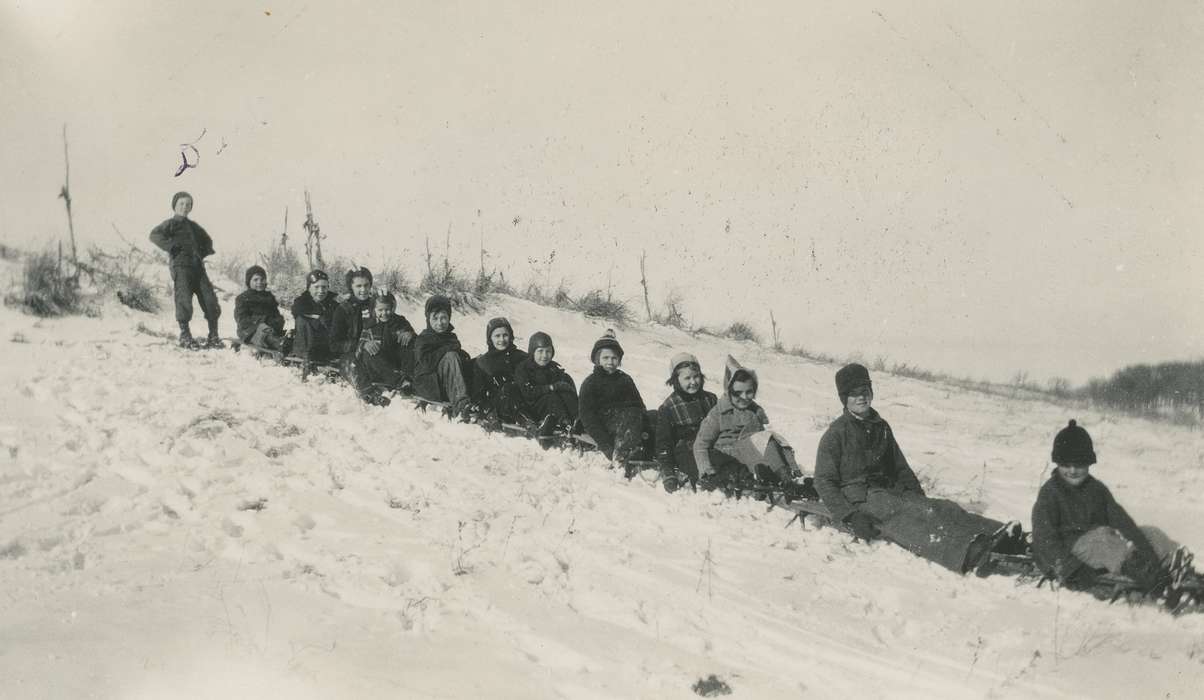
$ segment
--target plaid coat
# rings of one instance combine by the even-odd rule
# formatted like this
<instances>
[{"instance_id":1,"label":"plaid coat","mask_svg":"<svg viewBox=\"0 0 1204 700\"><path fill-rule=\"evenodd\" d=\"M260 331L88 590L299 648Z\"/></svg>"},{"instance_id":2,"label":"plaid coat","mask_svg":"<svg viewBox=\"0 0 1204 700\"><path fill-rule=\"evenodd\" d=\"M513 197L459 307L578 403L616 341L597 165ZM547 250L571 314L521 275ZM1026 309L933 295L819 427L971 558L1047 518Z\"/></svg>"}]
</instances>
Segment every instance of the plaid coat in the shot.
<instances>
[{"instance_id":1,"label":"plaid coat","mask_svg":"<svg viewBox=\"0 0 1204 700\"><path fill-rule=\"evenodd\" d=\"M656 441L656 457L661 466L668 468L677 466L677 450L684 444L687 451L691 451L700 426L707 413L717 404L717 397L712 393L704 390L692 395L675 391L662 403L657 412Z\"/></svg>"}]
</instances>

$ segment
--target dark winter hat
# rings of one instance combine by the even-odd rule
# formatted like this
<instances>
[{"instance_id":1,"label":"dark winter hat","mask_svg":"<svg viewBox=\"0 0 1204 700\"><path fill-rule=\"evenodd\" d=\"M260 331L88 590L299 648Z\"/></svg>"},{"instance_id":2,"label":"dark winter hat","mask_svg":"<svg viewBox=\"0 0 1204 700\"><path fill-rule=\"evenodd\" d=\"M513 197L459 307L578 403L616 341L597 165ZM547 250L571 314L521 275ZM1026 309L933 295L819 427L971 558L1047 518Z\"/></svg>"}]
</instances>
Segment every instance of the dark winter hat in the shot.
<instances>
[{"instance_id":1,"label":"dark winter hat","mask_svg":"<svg viewBox=\"0 0 1204 700\"><path fill-rule=\"evenodd\" d=\"M452 311L452 302L448 297L441 295L433 295L425 303L424 315L428 318L434 313L438 311L444 311L451 315Z\"/></svg>"},{"instance_id":2,"label":"dark winter hat","mask_svg":"<svg viewBox=\"0 0 1204 700\"><path fill-rule=\"evenodd\" d=\"M607 329L603 336L596 341L591 351L590 358L592 363L597 364L597 359L601 350L606 349L611 349L618 355L621 362L624 352L617 339L613 329Z\"/></svg>"},{"instance_id":3,"label":"dark winter hat","mask_svg":"<svg viewBox=\"0 0 1204 700\"><path fill-rule=\"evenodd\" d=\"M1052 461L1056 464L1079 464L1094 465L1097 460L1094 452L1092 439L1085 429L1077 425L1076 421L1071 419L1067 427L1058 432L1054 440L1051 455Z\"/></svg>"},{"instance_id":4,"label":"dark winter hat","mask_svg":"<svg viewBox=\"0 0 1204 700\"><path fill-rule=\"evenodd\" d=\"M345 284L348 291L351 290L353 278L362 277L367 279L369 285L373 284L373 276L370 270L365 267L360 266L347 271L345 275Z\"/></svg>"},{"instance_id":5,"label":"dark winter hat","mask_svg":"<svg viewBox=\"0 0 1204 700\"><path fill-rule=\"evenodd\" d=\"M397 303L395 296L387 289L381 288L376 291L374 297L375 303L385 303L391 308L396 309Z\"/></svg>"},{"instance_id":6,"label":"dark winter hat","mask_svg":"<svg viewBox=\"0 0 1204 700\"><path fill-rule=\"evenodd\" d=\"M191 194L185 191L181 191L174 194L172 198L171 205L173 211L179 199L186 197L190 199L195 201Z\"/></svg>"},{"instance_id":7,"label":"dark winter hat","mask_svg":"<svg viewBox=\"0 0 1204 700\"><path fill-rule=\"evenodd\" d=\"M544 347L551 348L555 352L554 344L550 335L541 331L537 331L530 336L528 344L528 354L533 355L536 349Z\"/></svg>"},{"instance_id":8,"label":"dark winter hat","mask_svg":"<svg viewBox=\"0 0 1204 700\"><path fill-rule=\"evenodd\" d=\"M265 269L258 265L254 265L246 269L245 276L245 286L249 287L251 279L256 275L262 275L266 282L267 278L267 274Z\"/></svg>"},{"instance_id":9,"label":"dark winter hat","mask_svg":"<svg viewBox=\"0 0 1204 700\"><path fill-rule=\"evenodd\" d=\"M852 363L846 365L836 372L835 379L836 386L842 406L846 405L848 396L853 390L867 386L873 388L867 368L860 364Z\"/></svg>"},{"instance_id":10,"label":"dark winter hat","mask_svg":"<svg viewBox=\"0 0 1204 700\"><path fill-rule=\"evenodd\" d=\"M751 381L755 389L759 388L759 381L755 371L742 366L735 358L729 355L725 364L724 389L725 393L730 393L732 384L737 381Z\"/></svg>"},{"instance_id":11,"label":"dark winter hat","mask_svg":"<svg viewBox=\"0 0 1204 700\"><path fill-rule=\"evenodd\" d=\"M511 338L511 343L513 343L514 331L509 321L504 317L497 317L488 321L486 328L486 347L488 351L494 349L491 338L494 331L499 328L505 328L509 331Z\"/></svg>"},{"instance_id":12,"label":"dark winter hat","mask_svg":"<svg viewBox=\"0 0 1204 700\"><path fill-rule=\"evenodd\" d=\"M316 269L307 274L306 280L307 289L319 280L324 280L329 281L329 275L320 269Z\"/></svg>"}]
</instances>

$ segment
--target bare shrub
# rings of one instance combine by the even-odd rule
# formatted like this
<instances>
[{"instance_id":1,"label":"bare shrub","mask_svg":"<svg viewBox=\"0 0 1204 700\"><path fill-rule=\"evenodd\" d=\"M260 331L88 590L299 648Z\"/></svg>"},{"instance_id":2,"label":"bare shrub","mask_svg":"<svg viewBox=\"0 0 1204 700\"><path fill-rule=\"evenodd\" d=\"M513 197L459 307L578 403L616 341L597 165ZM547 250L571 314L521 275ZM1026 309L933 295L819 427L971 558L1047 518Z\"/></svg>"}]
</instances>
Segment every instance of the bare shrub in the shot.
<instances>
[{"instance_id":1,"label":"bare shrub","mask_svg":"<svg viewBox=\"0 0 1204 700\"><path fill-rule=\"evenodd\" d=\"M659 313L654 313L653 320L659 324L683 330L688 330L690 326L682 311L683 301L681 294L676 290L669 292L663 304L663 310Z\"/></svg>"},{"instance_id":2,"label":"bare shrub","mask_svg":"<svg viewBox=\"0 0 1204 700\"><path fill-rule=\"evenodd\" d=\"M589 291L571 304L573 308L588 317L609 320L621 326L629 324L631 320L631 311L624 301L616 299L598 289ZM558 290L558 295L564 290ZM563 296L568 296L566 291Z\"/></svg>"},{"instance_id":3,"label":"bare shrub","mask_svg":"<svg viewBox=\"0 0 1204 700\"><path fill-rule=\"evenodd\" d=\"M759 344L761 341L760 335L749 325L741 321L737 321L732 323L722 334L723 337L739 341L748 341Z\"/></svg>"},{"instance_id":4,"label":"bare shrub","mask_svg":"<svg viewBox=\"0 0 1204 700\"><path fill-rule=\"evenodd\" d=\"M286 243L282 236L281 244L272 246L266 253L259 253L260 263L267 273L269 285L274 289L278 299L291 299L306 290L305 278L308 272L306 264L297 251ZM245 271L234 279L242 281L245 275Z\"/></svg>"},{"instance_id":5,"label":"bare shrub","mask_svg":"<svg viewBox=\"0 0 1204 700\"><path fill-rule=\"evenodd\" d=\"M20 291L6 295L5 304L17 307L36 316L49 317L80 313L85 309L76 280L70 278L64 274L61 257L55 252L47 250L39 253L31 254L27 257L24 266Z\"/></svg>"},{"instance_id":6,"label":"bare shrub","mask_svg":"<svg viewBox=\"0 0 1204 700\"><path fill-rule=\"evenodd\" d=\"M158 256L129 243L128 247L117 253L111 253L93 245L88 252L89 262L79 264L80 270L89 276L92 283L107 293L114 293L120 302L129 307L139 311L154 313L162 308L161 295L167 291L160 285L148 281L146 267L158 265Z\"/></svg>"}]
</instances>

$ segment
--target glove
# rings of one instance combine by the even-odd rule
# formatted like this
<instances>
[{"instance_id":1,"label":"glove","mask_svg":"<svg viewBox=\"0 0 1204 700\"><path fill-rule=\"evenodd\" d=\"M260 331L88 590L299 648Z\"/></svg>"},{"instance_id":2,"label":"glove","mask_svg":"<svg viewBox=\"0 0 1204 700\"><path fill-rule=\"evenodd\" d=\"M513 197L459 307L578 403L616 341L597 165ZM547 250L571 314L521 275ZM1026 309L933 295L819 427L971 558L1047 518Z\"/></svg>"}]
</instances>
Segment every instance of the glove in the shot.
<instances>
[{"instance_id":1,"label":"glove","mask_svg":"<svg viewBox=\"0 0 1204 700\"><path fill-rule=\"evenodd\" d=\"M867 514L860 511L855 511L843 520L849 527L857 538L868 542L876 538L880 535L880 531L877 527L872 517Z\"/></svg>"}]
</instances>

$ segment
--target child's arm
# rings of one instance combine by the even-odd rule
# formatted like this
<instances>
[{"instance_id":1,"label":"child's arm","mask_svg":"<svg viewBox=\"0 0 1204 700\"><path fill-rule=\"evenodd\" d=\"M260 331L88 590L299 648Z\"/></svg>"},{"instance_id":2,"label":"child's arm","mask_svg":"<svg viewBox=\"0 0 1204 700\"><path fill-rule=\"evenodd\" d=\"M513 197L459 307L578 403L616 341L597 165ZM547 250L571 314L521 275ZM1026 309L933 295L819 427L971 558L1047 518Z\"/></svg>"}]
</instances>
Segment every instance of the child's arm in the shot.
<instances>
[{"instance_id":1,"label":"child's arm","mask_svg":"<svg viewBox=\"0 0 1204 700\"><path fill-rule=\"evenodd\" d=\"M657 462L665 469L672 469L676 467L676 462L674 450L676 441L674 437L674 428L671 416L671 409L663 405L657 412L657 420L655 440Z\"/></svg>"},{"instance_id":2,"label":"child's arm","mask_svg":"<svg viewBox=\"0 0 1204 700\"><path fill-rule=\"evenodd\" d=\"M606 428L598 409L593 383L588 379L582 384L579 400L579 417L586 431L598 445L599 450L605 454L609 460L613 452L614 442L613 437Z\"/></svg>"},{"instance_id":3,"label":"child's arm","mask_svg":"<svg viewBox=\"0 0 1204 700\"><path fill-rule=\"evenodd\" d=\"M817 448L816 462L814 476L814 485L822 500L836 522L843 522L858 509L843 494L840 468L843 452L840 434L835 430L830 428L822 437Z\"/></svg>"},{"instance_id":4,"label":"child's arm","mask_svg":"<svg viewBox=\"0 0 1204 700\"><path fill-rule=\"evenodd\" d=\"M271 301L271 308L270 312L265 320L267 324L279 333L283 333L285 319L281 313L278 300L272 294Z\"/></svg>"},{"instance_id":5,"label":"child's arm","mask_svg":"<svg viewBox=\"0 0 1204 700\"><path fill-rule=\"evenodd\" d=\"M1060 533L1061 517L1056 499L1048 496L1046 490L1042 489L1032 511L1032 541L1033 552L1037 560L1053 568L1052 572L1059 580L1064 582L1082 568L1085 564L1072 554L1072 543L1064 540Z\"/></svg>"},{"instance_id":6,"label":"child's arm","mask_svg":"<svg viewBox=\"0 0 1204 700\"><path fill-rule=\"evenodd\" d=\"M720 435L718 412L714 407L707 414L700 425L699 431L694 441L693 450L700 477L705 474L714 473L714 468L710 461L709 452L713 447Z\"/></svg>"},{"instance_id":7,"label":"child's arm","mask_svg":"<svg viewBox=\"0 0 1204 700\"><path fill-rule=\"evenodd\" d=\"M893 460L896 471L895 475L896 485L901 487L904 491L924 495L924 491L919 481L902 452L892 432L890 436L893 452Z\"/></svg>"}]
</instances>

